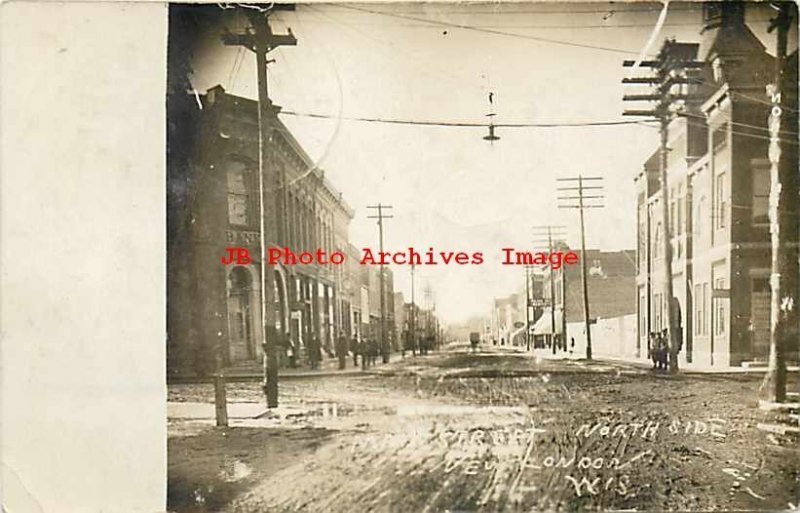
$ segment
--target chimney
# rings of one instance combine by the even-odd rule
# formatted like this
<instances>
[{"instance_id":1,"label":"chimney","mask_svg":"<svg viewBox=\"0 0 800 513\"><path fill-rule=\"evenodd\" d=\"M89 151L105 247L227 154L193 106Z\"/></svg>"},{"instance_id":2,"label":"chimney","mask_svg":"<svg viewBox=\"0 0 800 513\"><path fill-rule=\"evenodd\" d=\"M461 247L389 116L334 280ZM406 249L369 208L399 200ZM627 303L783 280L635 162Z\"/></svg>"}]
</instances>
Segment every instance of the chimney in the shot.
<instances>
[{"instance_id":1,"label":"chimney","mask_svg":"<svg viewBox=\"0 0 800 513\"><path fill-rule=\"evenodd\" d=\"M708 2L702 3L703 21L703 27L702 32L717 28L726 28L744 25L745 21L745 1L730 0L728 1Z\"/></svg>"}]
</instances>

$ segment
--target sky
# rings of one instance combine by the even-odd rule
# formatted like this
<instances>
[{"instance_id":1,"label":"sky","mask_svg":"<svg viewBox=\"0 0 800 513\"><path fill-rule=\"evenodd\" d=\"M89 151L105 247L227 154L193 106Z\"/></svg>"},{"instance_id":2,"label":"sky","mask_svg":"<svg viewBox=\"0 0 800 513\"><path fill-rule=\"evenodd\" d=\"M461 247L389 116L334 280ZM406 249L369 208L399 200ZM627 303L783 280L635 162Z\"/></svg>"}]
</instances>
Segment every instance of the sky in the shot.
<instances>
[{"instance_id":1,"label":"sky","mask_svg":"<svg viewBox=\"0 0 800 513\"><path fill-rule=\"evenodd\" d=\"M505 246L533 252L534 225L565 225L570 247L579 248L578 210L557 209L556 178L582 175L603 177L606 208L586 211L586 240L588 249L618 250L635 248L635 211L634 176L658 145L658 130L642 124L605 126L497 128L498 142L485 142L486 128L386 124L351 120L358 117L426 121L485 123L492 111L495 123L578 123L631 120L622 116L623 79L628 73L621 61L638 57L652 35L662 4L570 3L462 4L300 4L294 12L278 12L271 17L274 33L285 33L289 27L298 39L297 47L281 47L270 53L269 88L271 99L286 111L329 115L330 120L282 113L282 120L356 213L349 230L353 245L378 249L378 230L366 206L380 203L392 205L393 218L385 221L386 250L482 251L487 261L482 265L417 267L416 276L417 301L426 284L432 289L437 312L445 322L460 322L474 315L488 315L493 299L518 291L524 284L524 269L498 263ZM199 27L192 85L201 93L218 84L234 95L257 99L255 62L251 52L220 44L220 26L236 31L246 27L245 18L228 9L217 26ZM700 42L701 5L673 2L649 53L656 53L666 37ZM748 24L769 48L774 37L766 34L769 7L748 10ZM395 289L410 299L410 267L393 265Z\"/></svg>"}]
</instances>

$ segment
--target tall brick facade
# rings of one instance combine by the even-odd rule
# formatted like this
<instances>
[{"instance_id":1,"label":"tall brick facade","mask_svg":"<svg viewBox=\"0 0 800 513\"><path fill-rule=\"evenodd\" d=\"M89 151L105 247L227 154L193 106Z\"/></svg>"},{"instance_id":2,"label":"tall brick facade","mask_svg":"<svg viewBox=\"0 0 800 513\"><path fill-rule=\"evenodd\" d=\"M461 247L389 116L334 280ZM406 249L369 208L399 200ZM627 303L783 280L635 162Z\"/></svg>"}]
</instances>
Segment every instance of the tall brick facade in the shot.
<instances>
[{"instance_id":1,"label":"tall brick facade","mask_svg":"<svg viewBox=\"0 0 800 513\"><path fill-rule=\"evenodd\" d=\"M769 351L770 245L767 205L769 178L767 119L771 108L765 87L774 80L774 59L744 22L745 3L706 6L706 29L699 44L667 42L662 51L689 51L706 66L695 75L702 83L687 87L697 99L686 103L686 114L669 125L668 177L673 286L682 325L683 349L679 356L684 364L708 366L735 366L747 361L766 360ZM658 151L654 153L637 177L637 344L646 349L648 334L667 328L664 277L662 195L658 177ZM790 56L784 98L784 128L795 135L785 135L782 159L797 169L797 52ZM797 226L786 235L786 248L797 247ZM797 219L798 211L782 213ZM796 190L796 184L783 184L786 189ZM790 348L796 359L797 347Z\"/></svg>"}]
</instances>

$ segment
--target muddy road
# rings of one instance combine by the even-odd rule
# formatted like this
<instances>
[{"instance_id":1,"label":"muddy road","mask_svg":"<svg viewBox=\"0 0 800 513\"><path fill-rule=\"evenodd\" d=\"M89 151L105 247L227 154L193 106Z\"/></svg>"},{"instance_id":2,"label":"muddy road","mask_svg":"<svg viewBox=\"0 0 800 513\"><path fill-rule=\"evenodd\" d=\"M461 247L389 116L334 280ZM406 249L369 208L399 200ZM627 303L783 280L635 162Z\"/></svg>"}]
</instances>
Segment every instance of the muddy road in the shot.
<instances>
[{"instance_id":1,"label":"muddy road","mask_svg":"<svg viewBox=\"0 0 800 513\"><path fill-rule=\"evenodd\" d=\"M759 375L665 375L622 365L539 359L531 354L487 352L471 354L460 347L450 352L399 361L364 376L325 378L281 383L281 408L255 419L262 396L258 384L229 384L229 401L243 413L233 416L229 429L214 428L209 414L181 415L180 411L213 411L213 390L207 385L170 386L169 459L169 507L171 511L293 512L298 511L340 512L363 511L519 511L678 510L682 511L783 510L798 507L800 454L795 440L763 433L755 428L763 415L756 406Z\"/></svg>"}]
</instances>

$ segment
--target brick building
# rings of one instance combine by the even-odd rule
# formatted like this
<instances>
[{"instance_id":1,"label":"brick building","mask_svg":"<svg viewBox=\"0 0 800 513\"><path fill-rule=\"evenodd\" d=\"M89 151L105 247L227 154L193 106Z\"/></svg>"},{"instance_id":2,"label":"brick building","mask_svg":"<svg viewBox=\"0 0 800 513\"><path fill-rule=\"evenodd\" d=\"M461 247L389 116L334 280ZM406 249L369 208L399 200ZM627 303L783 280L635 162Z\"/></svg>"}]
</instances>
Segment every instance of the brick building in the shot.
<instances>
[{"instance_id":1,"label":"brick building","mask_svg":"<svg viewBox=\"0 0 800 513\"><path fill-rule=\"evenodd\" d=\"M171 159L168 166L169 211L168 216L168 373L173 374L206 373L213 369L218 350L223 365L251 364L261 360L260 246L258 180L258 134L257 102L227 94L219 85L197 99L204 108L188 103L188 109L173 117ZM348 247L348 225L354 213L276 115L280 109L274 106L272 147L273 179L265 180L265 187L276 191L275 218L263 222L277 224L277 240L267 242L266 247L289 247L293 252L323 250L328 253ZM279 353L285 363L289 346L302 364L311 344L319 343L323 353L333 354L335 336L339 329L350 331L351 280L346 277L346 265L275 265L275 316L281 347ZM228 246L247 247L252 258L251 264L222 266L220 260ZM340 295L347 285L348 295Z\"/></svg>"},{"instance_id":2,"label":"brick building","mask_svg":"<svg viewBox=\"0 0 800 513\"><path fill-rule=\"evenodd\" d=\"M770 188L767 121L771 105L765 92L767 84L774 81L774 59L745 23L745 3L732 2L721 4L704 4L705 27L699 43L666 42L661 51L664 58L679 54L705 63L701 70L687 72L700 83L683 87L695 98L684 103L685 114L668 126L669 221L673 258L671 262L674 292L682 326L683 349L679 356L681 363L708 366L735 366L747 361L765 360L769 352L770 240L766 206ZM662 195L659 176L659 153L657 149L636 176L637 198L637 349L642 357L646 356L647 334L667 328L664 274ZM781 143L785 162L797 169L797 51L789 57L784 89L784 126L789 133ZM787 248L797 244L797 228L789 232ZM796 202L793 211L783 214L797 219ZM789 190L796 184L784 183Z\"/></svg>"},{"instance_id":3,"label":"brick building","mask_svg":"<svg viewBox=\"0 0 800 513\"><path fill-rule=\"evenodd\" d=\"M636 281L635 250L605 251L588 249L586 253L587 275L590 320L593 324L598 319L610 319L632 314L636 311L635 297ZM560 336L563 332L566 324L582 323L584 319L584 309L581 264L564 266L552 272L555 312L555 333ZM550 288L551 272L548 268L544 273L535 274L531 286L535 317L534 332L539 347L548 339L552 332L553 319L550 314L551 296ZM571 333L567 330L567 338L575 336L583 338L585 327L581 327L581 334ZM568 247L562 245L558 248L563 251L569 251Z\"/></svg>"}]
</instances>

